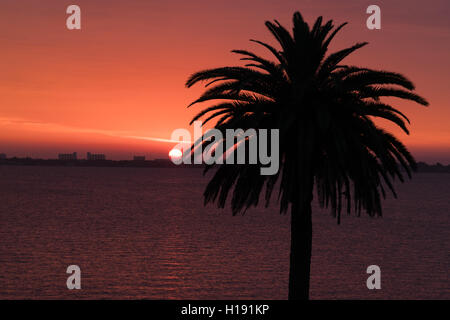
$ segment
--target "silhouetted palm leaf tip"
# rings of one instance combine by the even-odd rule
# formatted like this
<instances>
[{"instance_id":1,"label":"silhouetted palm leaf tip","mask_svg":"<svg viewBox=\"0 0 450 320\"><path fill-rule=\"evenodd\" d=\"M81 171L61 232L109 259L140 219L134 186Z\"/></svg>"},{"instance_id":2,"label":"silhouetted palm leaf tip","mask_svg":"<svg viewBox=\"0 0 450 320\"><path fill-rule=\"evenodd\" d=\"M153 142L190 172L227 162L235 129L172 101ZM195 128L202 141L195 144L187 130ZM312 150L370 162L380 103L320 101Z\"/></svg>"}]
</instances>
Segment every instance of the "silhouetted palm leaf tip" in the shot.
<instances>
[{"instance_id":1,"label":"silhouetted palm leaf tip","mask_svg":"<svg viewBox=\"0 0 450 320\"><path fill-rule=\"evenodd\" d=\"M428 102L414 92L414 84L401 74L341 64L346 57L368 43L362 42L342 50L326 55L329 44L338 32L346 23L334 28L332 20L322 24L322 17L318 18L311 29L298 12L293 16L293 33L287 30L276 20L265 24L278 43L280 50L262 41L250 40L264 47L273 55L273 61L244 50L232 50L248 63L244 66L224 67L205 70L193 74L186 83L187 88L205 80L206 91L190 105L211 101L216 102L195 116L193 120L204 119L204 123L214 119L216 128L223 131L228 128L278 128L280 132L280 169L277 175L261 177L258 165L220 165L204 191L205 203L217 201L219 207L224 207L228 194L232 192L231 206L234 214L244 211L252 205L256 206L263 191L267 207L275 186L279 182L278 198L281 212L286 212L289 204L296 200L300 204L311 201L314 188L321 207L331 207L333 213L339 220L342 207L349 213L354 209L358 216L363 208L370 216L381 215L381 199L389 188L395 196L393 183L396 178L403 182L405 173L409 177L416 166L414 158L403 144L397 138L374 123L375 118L385 119L395 124L408 134L409 120L404 114L385 102L380 101L382 97L394 97L413 101L426 106Z\"/></svg>"}]
</instances>

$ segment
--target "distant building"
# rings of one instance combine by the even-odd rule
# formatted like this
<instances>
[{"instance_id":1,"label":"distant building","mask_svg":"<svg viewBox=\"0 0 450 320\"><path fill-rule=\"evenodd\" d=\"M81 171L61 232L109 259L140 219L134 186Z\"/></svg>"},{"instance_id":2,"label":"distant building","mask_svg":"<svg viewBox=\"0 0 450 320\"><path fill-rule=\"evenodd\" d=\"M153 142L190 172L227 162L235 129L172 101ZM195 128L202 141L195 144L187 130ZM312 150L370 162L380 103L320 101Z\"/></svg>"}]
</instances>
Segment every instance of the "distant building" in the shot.
<instances>
[{"instance_id":1,"label":"distant building","mask_svg":"<svg viewBox=\"0 0 450 320\"><path fill-rule=\"evenodd\" d=\"M0 153L0 160L3 160L7 158L6 154L2 153Z\"/></svg>"},{"instance_id":2,"label":"distant building","mask_svg":"<svg viewBox=\"0 0 450 320\"><path fill-rule=\"evenodd\" d=\"M89 151L87 154L87 160L106 160L106 158L105 154L91 154Z\"/></svg>"},{"instance_id":3,"label":"distant building","mask_svg":"<svg viewBox=\"0 0 450 320\"><path fill-rule=\"evenodd\" d=\"M145 156L134 156L133 160L136 161L144 161L146 160Z\"/></svg>"},{"instance_id":4,"label":"distant building","mask_svg":"<svg viewBox=\"0 0 450 320\"><path fill-rule=\"evenodd\" d=\"M59 154L58 157L59 160L67 161L70 160L77 160L77 153L75 152L71 154Z\"/></svg>"}]
</instances>

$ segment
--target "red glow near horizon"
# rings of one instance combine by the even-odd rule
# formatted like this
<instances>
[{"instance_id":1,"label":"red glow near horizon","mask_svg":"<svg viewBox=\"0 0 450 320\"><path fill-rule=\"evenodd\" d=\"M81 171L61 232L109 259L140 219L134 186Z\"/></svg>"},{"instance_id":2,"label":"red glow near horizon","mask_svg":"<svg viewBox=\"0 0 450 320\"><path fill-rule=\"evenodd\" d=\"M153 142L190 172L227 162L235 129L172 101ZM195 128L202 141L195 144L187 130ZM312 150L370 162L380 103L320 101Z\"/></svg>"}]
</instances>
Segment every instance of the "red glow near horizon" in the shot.
<instances>
[{"instance_id":1,"label":"red glow near horizon","mask_svg":"<svg viewBox=\"0 0 450 320\"><path fill-rule=\"evenodd\" d=\"M427 109L405 101L396 104L411 120L411 136L406 136L395 130L419 160L450 162L450 107L449 75L450 25L446 14L450 8L448 1L436 0L432 6L416 0L403 3L382 1L379 5L382 10L382 29L377 31L365 28L367 1L309 1L303 0L239 1L191 1L171 0L158 3L138 0L108 2L80 0L76 1L82 10L82 31L70 31L65 28L65 9L73 2L56 0L38 1L25 0L21 1L3 0L0 5L0 38L2 42L0 81L0 152L10 155L54 158L60 152L92 152L105 153L112 159L131 158L133 154L144 154L149 158L167 157L174 144L167 141L175 128L187 128L191 118L198 112L199 108L186 109L187 105L199 95L203 88L185 89L184 83L190 74L201 69L220 66L241 64L237 57L229 52L233 49L248 49L263 53L247 40L251 38L274 43L264 25L265 20L276 19L289 28L293 11L300 10L310 24L320 14L338 24L345 21L350 23L338 36L332 50L336 50L361 41L369 41L369 45L353 55L346 63L404 73L414 81L418 93L430 100L431 106Z\"/></svg>"}]
</instances>

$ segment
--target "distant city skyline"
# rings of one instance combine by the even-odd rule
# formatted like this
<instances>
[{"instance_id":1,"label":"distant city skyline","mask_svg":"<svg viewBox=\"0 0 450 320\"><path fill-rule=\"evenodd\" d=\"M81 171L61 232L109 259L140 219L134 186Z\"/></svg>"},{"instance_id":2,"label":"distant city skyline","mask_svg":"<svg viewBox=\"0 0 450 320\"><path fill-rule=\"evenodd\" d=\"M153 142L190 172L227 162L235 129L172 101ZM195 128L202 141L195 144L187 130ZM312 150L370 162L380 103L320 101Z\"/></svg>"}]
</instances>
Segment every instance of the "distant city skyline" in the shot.
<instances>
[{"instance_id":1,"label":"distant city skyline","mask_svg":"<svg viewBox=\"0 0 450 320\"><path fill-rule=\"evenodd\" d=\"M170 159L167 152L164 150L160 152L150 151L123 151L99 149L100 151L96 149L66 149L44 150L24 150L22 149L18 150L14 148L1 148L2 146L0 143L0 155L4 154L7 158L11 158L15 157L20 158L25 158L27 157L37 159L57 159L59 154L72 154L76 152L79 159L87 158L87 153L90 152L93 154L104 154L108 160L132 160L136 157L145 157L146 160L159 159Z\"/></svg>"},{"instance_id":2,"label":"distant city skyline","mask_svg":"<svg viewBox=\"0 0 450 320\"><path fill-rule=\"evenodd\" d=\"M63 160L127 160L140 161L160 159L170 159L168 156L164 157L158 157L150 158L145 155L139 153L135 153L130 156L122 158L118 157L109 157L108 154L87 152L86 151L85 156L80 156L81 153L74 151L76 152L62 153L58 153L51 156L45 157L25 155L10 154L4 153L5 152L0 153L0 159L25 158L37 159L48 160L57 160L55 159Z\"/></svg>"}]
</instances>

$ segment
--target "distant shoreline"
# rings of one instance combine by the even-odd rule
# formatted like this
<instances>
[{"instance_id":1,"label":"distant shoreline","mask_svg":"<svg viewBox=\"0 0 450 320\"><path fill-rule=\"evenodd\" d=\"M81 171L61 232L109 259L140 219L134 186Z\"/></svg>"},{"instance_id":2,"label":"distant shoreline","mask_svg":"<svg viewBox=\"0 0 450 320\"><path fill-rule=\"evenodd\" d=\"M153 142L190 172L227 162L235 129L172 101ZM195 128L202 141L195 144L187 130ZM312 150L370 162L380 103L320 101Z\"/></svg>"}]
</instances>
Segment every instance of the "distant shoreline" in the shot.
<instances>
[{"instance_id":1,"label":"distant shoreline","mask_svg":"<svg viewBox=\"0 0 450 320\"><path fill-rule=\"evenodd\" d=\"M0 159L0 165L9 166L51 166L74 167L137 167L160 168L184 168L188 167L203 168L203 165L185 165L187 164L175 165L170 159L141 160L68 160L46 159L18 158Z\"/></svg>"},{"instance_id":2,"label":"distant shoreline","mask_svg":"<svg viewBox=\"0 0 450 320\"><path fill-rule=\"evenodd\" d=\"M0 166L45 166L78 167L129 167L152 168L203 168L204 164L187 164L175 165L171 160L167 159L143 160L68 160L46 159L20 158L9 158L7 159L0 159ZM418 162L418 173L450 173L450 165L443 165L439 163L432 165L422 162Z\"/></svg>"}]
</instances>

